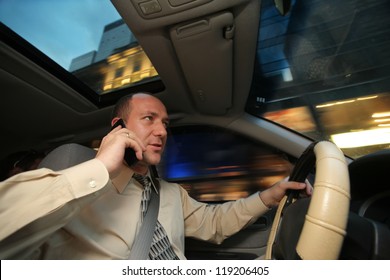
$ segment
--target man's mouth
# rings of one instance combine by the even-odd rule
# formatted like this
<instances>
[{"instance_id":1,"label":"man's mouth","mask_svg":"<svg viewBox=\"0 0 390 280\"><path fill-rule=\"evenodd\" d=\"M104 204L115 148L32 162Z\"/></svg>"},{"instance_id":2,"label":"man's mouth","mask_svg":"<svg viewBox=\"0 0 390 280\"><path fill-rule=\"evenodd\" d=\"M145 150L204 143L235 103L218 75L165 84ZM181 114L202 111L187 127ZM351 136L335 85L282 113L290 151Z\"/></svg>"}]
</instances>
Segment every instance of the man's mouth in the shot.
<instances>
[{"instance_id":1,"label":"man's mouth","mask_svg":"<svg viewBox=\"0 0 390 280\"><path fill-rule=\"evenodd\" d=\"M162 150L162 144L158 143L153 143L148 145L150 146L154 149L152 150Z\"/></svg>"}]
</instances>

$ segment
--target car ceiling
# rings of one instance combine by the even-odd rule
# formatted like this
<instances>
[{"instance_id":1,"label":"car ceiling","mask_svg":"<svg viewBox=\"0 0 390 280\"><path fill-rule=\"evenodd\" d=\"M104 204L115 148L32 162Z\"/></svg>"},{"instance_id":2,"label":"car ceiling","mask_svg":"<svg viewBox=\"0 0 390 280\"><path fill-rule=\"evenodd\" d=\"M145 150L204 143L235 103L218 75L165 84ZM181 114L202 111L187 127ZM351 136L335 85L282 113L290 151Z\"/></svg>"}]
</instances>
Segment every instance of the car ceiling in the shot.
<instances>
[{"instance_id":1,"label":"car ceiling","mask_svg":"<svg viewBox=\"0 0 390 280\"><path fill-rule=\"evenodd\" d=\"M142 14L139 0L112 0L114 5L134 34L156 68L165 86L164 90L155 94L167 105L172 125L191 124L212 124L233 129L242 129L247 122L241 120L250 86L255 58L260 6L260 1L254 0L159 0L162 12L149 15ZM0 153L2 157L15 151L29 149L44 149L53 148L61 144L71 142L83 143L100 138L108 132L112 106L101 108L77 92L59 79L11 48L1 40L0 55L1 62L0 81L2 85L4 101L0 114L2 121L2 143ZM299 146L302 151L307 142Z\"/></svg>"},{"instance_id":2,"label":"car ceiling","mask_svg":"<svg viewBox=\"0 0 390 280\"><path fill-rule=\"evenodd\" d=\"M256 47L260 8L260 1L229 1L223 0L211 1L203 0L193 1L188 5L179 6L179 10L169 6L167 1L160 1L162 12L146 16L137 8L140 1L122 1L112 0L113 3L125 21L133 32L153 63L169 90L169 95L176 94L175 99L166 100L171 111L181 111L184 104L191 102L188 106L202 113L210 115L224 115L233 111L242 111L250 86ZM233 29L231 35L226 33L228 28Z\"/></svg>"}]
</instances>

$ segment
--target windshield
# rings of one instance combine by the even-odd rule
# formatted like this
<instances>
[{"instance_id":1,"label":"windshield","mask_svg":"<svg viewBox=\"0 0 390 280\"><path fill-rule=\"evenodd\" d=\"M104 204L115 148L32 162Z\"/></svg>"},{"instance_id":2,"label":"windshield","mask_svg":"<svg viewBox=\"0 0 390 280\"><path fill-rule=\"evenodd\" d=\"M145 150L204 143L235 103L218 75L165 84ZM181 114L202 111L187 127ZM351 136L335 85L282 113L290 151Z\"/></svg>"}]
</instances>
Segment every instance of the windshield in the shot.
<instances>
[{"instance_id":1,"label":"windshield","mask_svg":"<svg viewBox=\"0 0 390 280\"><path fill-rule=\"evenodd\" d=\"M267 119L297 131L315 140L332 140L348 155L355 158L377 150L390 147L390 50L390 2L386 0L364 1L353 0L345 1L332 0L326 1L301 0L292 2L291 10L284 17L277 11L273 0L264 0L262 4L255 74L247 109L250 113Z\"/></svg>"}]
</instances>

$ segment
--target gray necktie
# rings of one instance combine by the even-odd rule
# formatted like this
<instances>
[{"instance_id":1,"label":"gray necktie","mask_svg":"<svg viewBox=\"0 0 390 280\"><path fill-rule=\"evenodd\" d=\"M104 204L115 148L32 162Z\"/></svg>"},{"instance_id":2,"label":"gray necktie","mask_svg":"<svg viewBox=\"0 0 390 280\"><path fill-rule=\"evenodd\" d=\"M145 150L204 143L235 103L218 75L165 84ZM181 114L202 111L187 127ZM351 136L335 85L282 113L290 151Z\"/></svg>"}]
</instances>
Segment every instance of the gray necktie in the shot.
<instances>
[{"instance_id":1,"label":"gray necktie","mask_svg":"<svg viewBox=\"0 0 390 280\"><path fill-rule=\"evenodd\" d=\"M149 259L154 260L177 260L179 259L172 249L171 244L166 233L164 229L158 220L157 221L156 226L154 232L153 238L151 246L149 253ZM148 207L151 195L152 188L151 181L149 177L138 174L134 174L134 178L145 188L142 193L141 208L141 220L142 222Z\"/></svg>"}]
</instances>

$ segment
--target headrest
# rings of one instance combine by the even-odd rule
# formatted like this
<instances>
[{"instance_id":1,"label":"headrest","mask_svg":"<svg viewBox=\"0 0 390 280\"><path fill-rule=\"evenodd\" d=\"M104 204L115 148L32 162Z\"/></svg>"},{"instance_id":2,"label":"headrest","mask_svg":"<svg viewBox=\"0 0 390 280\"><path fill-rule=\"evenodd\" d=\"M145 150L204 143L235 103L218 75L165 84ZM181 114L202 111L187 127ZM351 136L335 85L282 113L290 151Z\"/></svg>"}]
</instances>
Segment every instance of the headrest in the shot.
<instances>
[{"instance_id":1,"label":"headrest","mask_svg":"<svg viewBox=\"0 0 390 280\"><path fill-rule=\"evenodd\" d=\"M41 162L37 168L48 168L56 171L60 170L76 165L94 158L96 154L96 151L88 147L73 143L69 144L65 144L58 147L49 153Z\"/></svg>"}]
</instances>

